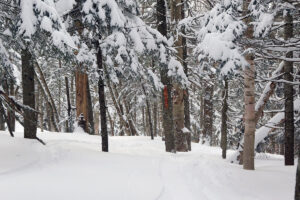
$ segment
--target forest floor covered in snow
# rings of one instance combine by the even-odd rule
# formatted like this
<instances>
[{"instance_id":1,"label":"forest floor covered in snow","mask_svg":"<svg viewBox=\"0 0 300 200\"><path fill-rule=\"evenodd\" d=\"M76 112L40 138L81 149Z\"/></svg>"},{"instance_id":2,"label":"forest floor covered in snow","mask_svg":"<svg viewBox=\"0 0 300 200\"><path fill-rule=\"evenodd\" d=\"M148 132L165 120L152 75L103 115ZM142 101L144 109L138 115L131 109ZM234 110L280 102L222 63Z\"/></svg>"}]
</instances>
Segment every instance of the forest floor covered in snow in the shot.
<instances>
[{"instance_id":1,"label":"forest floor covered in snow","mask_svg":"<svg viewBox=\"0 0 300 200\"><path fill-rule=\"evenodd\" d=\"M11 138L7 132L0 132L0 198L4 200L89 200L93 199L102 200L204 200L293 200L296 166L285 168L282 155L258 154L256 160L256 171L244 171L240 165L232 164L226 160L221 159L221 148L205 146L198 144L192 144L192 152L171 154L164 151L164 144L159 137L152 142L149 137L110 137L110 153L101 153L101 137L77 133L70 134L66 133L39 133L38 136L46 142L46 147L35 140L22 139L22 132L16 131L16 138ZM229 155L235 152L229 150Z\"/></svg>"}]
</instances>

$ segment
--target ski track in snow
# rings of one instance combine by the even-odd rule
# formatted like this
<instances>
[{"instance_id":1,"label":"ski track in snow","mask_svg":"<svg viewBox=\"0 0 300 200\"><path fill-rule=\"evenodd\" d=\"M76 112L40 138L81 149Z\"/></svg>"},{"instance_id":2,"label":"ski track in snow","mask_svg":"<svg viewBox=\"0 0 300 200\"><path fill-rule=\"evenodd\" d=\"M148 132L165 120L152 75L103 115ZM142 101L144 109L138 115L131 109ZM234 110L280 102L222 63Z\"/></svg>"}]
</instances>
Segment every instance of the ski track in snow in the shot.
<instances>
[{"instance_id":1,"label":"ski track in snow","mask_svg":"<svg viewBox=\"0 0 300 200\"><path fill-rule=\"evenodd\" d=\"M39 135L48 145L43 146L37 142L21 139L22 134L16 133L17 138L10 138L5 132L0 132L0 161L5 164L0 166L0 189L1 199L10 200L36 200L100 199L127 200L200 200L293 200L295 167L284 167L282 157L273 155L268 156L264 159L256 159L256 171L246 171L240 166L221 159L221 152L219 148L193 144L192 152L171 154L164 152L164 143L157 137L153 142L147 137L110 137L110 153L102 153L100 144L101 138L97 136L92 136L81 134L49 133L40 133ZM34 188L34 192L30 192L29 188ZM229 154L235 153L229 150Z\"/></svg>"}]
</instances>

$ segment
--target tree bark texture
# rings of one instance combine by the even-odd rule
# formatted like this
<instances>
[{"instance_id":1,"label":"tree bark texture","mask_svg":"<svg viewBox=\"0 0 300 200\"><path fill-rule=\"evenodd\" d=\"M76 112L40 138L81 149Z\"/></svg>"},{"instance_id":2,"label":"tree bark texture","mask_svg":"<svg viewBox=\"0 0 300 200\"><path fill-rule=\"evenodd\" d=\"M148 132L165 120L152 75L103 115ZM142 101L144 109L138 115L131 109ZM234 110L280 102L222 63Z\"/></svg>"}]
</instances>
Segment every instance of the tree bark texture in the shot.
<instances>
[{"instance_id":1,"label":"tree bark texture","mask_svg":"<svg viewBox=\"0 0 300 200\"><path fill-rule=\"evenodd\" d=\"M163 128L163 135L165 139L165 143L166 151L169 152L176 152L175 145L174 127L173 122L173 109L171 91L172 93L172 83L171 79L168 75L168 69L167 65L162 65L161 68L161 82L163 83L164 87L163 91L162 92L162 100L163 106L162 104ZM157 0L157 28L160 33L164 36L167 37L167 27L166 8L166 4L165 0Z\"/></svg>"},{"instance_id":2,"label":"tree bark texture","mask_svg":"<svg viewBox=\"0 0 300 200\"><path fill-rule=\"evenodd\" d=\"M227 143L227 119L228 101L228 81L225 76L224 83L224 87L222 96L223 98L222 112L221 121L221 139L222 157L224 159L226 159Z\"/></svg>"},{"instance_id":3,"label":"tree bark texture","mask_svg":"<svg viewBox=\"0 0 300 200\"><path fill-rule=\"evenodd\" d=\"M31 110L32 109L35 109L35 96L34 77L35 73L34 72L34 67L33 63L32 56L28 49L27 48L22 50L21 56L22 64L22 76L23 98L23 103L24 105L29 107L31 109L29 109L24 110L24 136L25 138L36 139L37 123L37 118L36 113Z\"/></svg>"},{"instance_id":4,"label":"tree bark texture","mask_svg":"<svg viewBox=\"0 0 300 200\"><path fill-rule=\"evenodd\" d=\"M90 112L92 111L91 100L90 94L89 87L88 75L80 70L78 70L75 72L76 92L76 117L78 118L80 114L83 114L85 121L85 129L84 131L91 134L94 134L94 127L93 116L89 116L93 113Z\"/></svg>"},{"instance_id":5,"label":"tree bark texture","mask_svg":"<svg viewBox=\"0 0 300 200\"><path fill-rule=\"evenodd\" d=\"M244 73L244 84L245 86L244 91L245 111L244 116L245 114L245 127L244 140L243 163L243 168L249 170L254 170L254 151L255 131L256 127L255 118L255 72L254 55L250 53L245 55L246 62L248 62L249 66L245 68ZM253 27L251 24L250 26L251 18L249 17L244 20L246 25L248 26L245 35L248 40L251 40L253 37ZM251 0L246 0L243 5L244 15L248 14L248 6ZM249 44L245 48L249 48Z\"/></svg>"},{"instance_id":6,"label":"tree bark texture","mask_svg":"<svg viewBox=\"0 0 300 200\"><path fill-rule=\"evenodd\" d=\"M174 84L173 87L173 118L174 122L175 138L176 145L175 146L177 151L183 152L188 151L187 134L188 136L187 132L183 131L185 124L184 102L184 100L185 90L178 84ZM174 23L175 21L175 27L177 26L179 22L182 18L182 0L172 0L171 7L171 18ZM177 51L177 55L182 65L183 63L183 47L182 36L178 35L176 39L174 44Z\"/></svg>"},{"instance_id":7,"label":"tree bark texture","mask_svg":"<svg viewBox=\"0 0 300 200\"><path fill-rule=\"evenodd\" d=\"M285 134L285 165L294 165L294 106L293 101L294 103L293 97L294 93L293 89L293 85L288 83L284 83L284 87L285 107L285 128L284 126ZM290 14L290 10L286 10L286 13L284 17L284 23L285 21L284 30L284 38L287 42L288 41L293 37L293 18L291 12ZM291 82L293 82L293 62L285 61L284 64L284 80ZM293 51L290 51L286 53L286 57L289 58L293 58Z\"/></svg>"},{"instance_id":8,"label":"tree bark texture","mask_svg":"<svg viewBox=\"0 0 300 200\"><path fill-rule=\"evenodd\" d=\"M109 150L108 136L107 125L106 106L105 91L104 76L104 72L102 60L102 52L100 47L98 45L97 60L98 69L99 77L98 84L99 104L100 108L101 124L101 129L102 147L102 151L104 152L108 152Z\"/></svg>"},{"instance_id":9,"label":"tree bark texture","mask_svg":"<svg viewBox=\"0 0 300 200\"><path fill-rule=\"evenodd\" d=\"M213 143L213 102L213 92L214 88L212 84L206 83L208 84L205 84L204 94L203 101L203 132L202 130L203 136L203 142L206 142L207 139L210 145L214 144Z\"/></svg>"}]
</instances>

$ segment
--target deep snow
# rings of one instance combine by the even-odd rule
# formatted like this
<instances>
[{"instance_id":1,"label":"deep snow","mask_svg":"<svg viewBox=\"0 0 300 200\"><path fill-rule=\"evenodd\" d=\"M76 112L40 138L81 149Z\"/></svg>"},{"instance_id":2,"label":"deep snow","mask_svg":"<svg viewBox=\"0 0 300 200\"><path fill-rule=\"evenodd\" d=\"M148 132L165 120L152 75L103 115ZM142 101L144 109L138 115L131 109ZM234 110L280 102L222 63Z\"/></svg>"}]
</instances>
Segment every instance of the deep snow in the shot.
<instances>
[{"instance_id":1,"label":"deep snow","mask_svg":"<svg viewBox=\"0 0 300 200\"><path fill-rule=\"evenodd\" d=\"M221 149L214 147L210 147L198 144L192 144L192 152L172 154L164 152L164 144L159 137L152 141L147 137L110 137L110 153L101 153L100 137L77 133L73 134L61 133L39 133L39 137L47 143L46 147L34 140L22 139L21 131L16 133L17 137L12 139L6 132L0 132L0 199L7 200L88 200L92 199L103 200L214 200L292 200L294 191L296 166L286 168L283 164L283 157L278 155L262 154L256 156L256 171L246 171L240 166L221 159ZM229 154L235 153L229 150Z\"/></svg>"}]
</instances>

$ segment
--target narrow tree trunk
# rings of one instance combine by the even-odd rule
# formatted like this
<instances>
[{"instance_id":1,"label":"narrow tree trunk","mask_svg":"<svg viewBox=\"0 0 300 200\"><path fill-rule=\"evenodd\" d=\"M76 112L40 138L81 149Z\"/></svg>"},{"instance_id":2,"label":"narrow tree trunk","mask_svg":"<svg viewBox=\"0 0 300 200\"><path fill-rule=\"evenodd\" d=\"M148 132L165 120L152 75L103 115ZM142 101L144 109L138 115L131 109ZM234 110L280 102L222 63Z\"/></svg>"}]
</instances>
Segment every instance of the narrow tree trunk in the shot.
<instances>
[{"instance_id":1,"label":"narrow tree trunk","mask_svg":"<svg viewBox=\"0 0 300 200\"><path fill-rule=\"evenodd\" d=\"M3 115L1 112L0 117L0 129L1 131L5 131L5 120Z\"/></svg>"},{"instance_id":2,"label":"narrow tree trunk","mask_svg":"<svg viewBox=\"0 0 300 200\"><path fill-rule=\"evenodd\" d=\"M40 85L43 86L45 90L45 95L46 93L48 97L44 97L49 99L49 103L51 103L51 107L53 114L53 120L57 120L52 122L57 126L55 128L57 132L59 131L59 127L58 125L60 121L59 118L58 112L52 96L43 73L42 70L37 62L34 62L35 65L38 72L39 73L41 82L39 82ZM37 78L38 80L38 77Z\"/></svg>"},{"instance_id":3,"label":"narrow tree trunk","mask_svg":"<svg viewBox=\"0 0 300 200\"><path fill-rule=\"evenodd\" d=\"M100 107L101 123L101 128L102 146L102 150L103 152L107 152L109 151L108 136L107 125L106 110L105 93L104 76L104 72L102 60L102 53L101 49L98 43L97 61L99 77L98 84L99 102Z\"/></svg>"},{"instance_id":4,"label":"narrow tree trunk","mask_svg":"<svg viewBox=\"0 0 300 200\"><path fill-rule=\"evenodd\" d=\"M40 120L39 118L41 132L45 131L44 130L44 106L43 95L41 95L39 96L39 100L40 110L39 108L40 112L39 116ZM42 93L42 89L40 85L38 85L38 89L40 94Z\"/></svg>"},{"instance_id":5,"label":"narrow tree trunk","mask_svg":"<svg viewBox=\"0 0 300 200\"><path fill-rule=\"evenodd\" d=\"M71 111L72 111L71 108L70 96L69 91L69 84L68 77L65 77L66 92L67 100L67 107L68 105L67 110L68 115L67 126L67 132L72 132L73 130L73 123Z\"/></svg>"},{"instance_id":6,"label":"narrow tree trunk","mask_svg":"<svg viewBox=\"0 0 300 200\"><path fill-rule=\"evenodd\" d=\"M100 123L100 107L99 110L96 106L94 109L94 124L94 126L95 134L98 135L100 134L100 129L99 131L100 125L99 127ZM95 106L99 100L99 97L98 100L96 96L94 96L93 99L93 105ZM95 86L94 90L96 91L98 90L97 86Z\"/></svg>"},{"instance_id":7,"label":"narrow tree trunk","mask_svg":"<svg viewBox=\"0 0 300 200\"><path fill-rule=\"evenodd\" d=\"M7 115L9 124L10 124L11 129L14 133L15 129L15 111L13 109L12 107L12 109L8 109ZM9 92L10 96L14 97L16 96L13 82L11 81L10 80L9 88Z\"/></svg>"},{"instance_id":8,"label":"narrow tree trunk","mask_svg":"<svg viewBox=\"0 0 300 200\"><path fill-rule=\"evenodd\" d=\"M94 122L94 118L92 102L91 94L89 84L89 80L87 80L87 102L88 100L87 104L88 108L87 106L88 116L88 124L89 126L88 133L92 135L95 135Z\"/></svg>"},{"instance_id":9,"label":"narrow tree trunk","mask_svg":"<svg viewBox=\"0 0 300 200\"><path fill-rule=\"evenodd\" d=\"M150 107L150 103L146 94L146 92L144 86L142 86L143 90L146 100L146 106L148 118L149 128L151 139L152 140L154 140L153 126L152 123L151 114Z\"/></svg>"},{"instance_id":10,"label":"narrow tree trunk","mask_svg":"<svg viewBox=\"0 0 300 200\"><path fill-rule=\"evenodd\" d=\"M114 136L114 121L111 116L109 112L107 112L108 118L109 118L110 126L111 136Z\"/></svg>"},{"instance_id":11,"label":"narrow tree trunk","mask_svg":"<svg viewBox=\"0 0 300 200\"><path fill-rule=\"evenodd\" d=\"M214 88L212 84L207 83L204 90L203 109L203 142L209 142L210 145L214 144L213 143L213 92Z\"/></svg>"},{"instance_id":12,"label":"narrow tree trunk","mask_svg":"<svg viewBox=\"0 0 300 200\"><path fill-rule=\"evenodd\" d=\"M32 56L28 49L27 48L22 50L21 58L22 62L22 75L23 97L23 104L26 106L30 107L31 109L35 109L35 97L34 76L34 67L33 63ZM29 109L25 109L27 110L24 110L24 136L25 138L36 139L37 123L37 118L36 113Z\"/></svg>"},{"instance_id":13,"label":"narrow tree trunk","mask_svg":"<svg viewBox=\"0 0 300 200\"><path fill-rule=\"evenodd\" d=\"M51 98L47 96L46 92L43 87L41 82L36 73L35 72L36 81L39 86L41 93L44 97L46 101L47 113L48 130L50 131L54 131L59 132L59 128L55 120L54 113L54 108L49 100Z\"/></svg>"},{"instance_id":14,"label":"narrow tree trunk","mask_svg":"<svg viewBox=\"0 0 300 200\"><path fill-rule=\"evenodd\" d=\"M285 108L285 161L285 165L294 165L294 110L293 97L294 93L293 89L293 85L285 82L284 86ZM284 23L285 21L284 30L284 38L287 42L288 41L293 37L293 19L292 14L291 14L289 9L287 9L284 18ZM293 62L284 61L284 78L286 81L293 82ZM286 57L289 58L293 58L293 51L290 51L286 53Z\"/></svg>"},{"instance_id":15,"label":"narrow tree trunk","mask_svg":"<svg viewBox=\"0 0 300 200\"><path fill-rule=\"evenodd\" d=\"M60 72L58 78L57 76L58 80L58 115L61 116L61 87L62 89L61 79ZM59 70L61 70L61 61L59 58Z\"/></svg>"},{"instance_id":16,"label":"narrow tree trunk","mask_svg":"<svg viewBox=\"0 0 300 200\"><path fill-rule=\"evenodd\" d=\"M168 69L167 65L162 65L161 68L161 82L163 83L164 87L162 93L163 111L162 109L163 115L163 134L165 138L165 143L166 151L169 152L176 152L175 145L174 127L173 122L173 113L172 111L173 109L171 92L172 90L172 84L171 79L168 75ZM164 36L167 37L167 30L166 9L166 4L165 0L157 0L157 28L160 33Z\"/></svg>"},{"instance_id":17,"label":"narrow tree trunk","mask_svg":"<svg viewBox=\"0 0 300 200\"><path fill-rule=\"evenodd\" d=\"M226 158L227 144L227 118L228 102L228 81L226 77L225 76L224 83L225 83L223 92L222 96L223 98L222 113L221 120L222 118L221 131L221 142L222 154L222 158L224 159Z\"/></svg>"},{"instance_id":18,"label":"narrow tree trunk","mask_svg":"<svg viewBox=\"0 0 300 200\"><path fill-rule=\"evenodd\" d=\"M154 137L157 137L158 133L157 135L158 127L158 122L157 117L158 119L157 115L158 117L158 109L157 102L154 102L153 109L153 118L154 126L153 124L154 133L153 131Z\"/></svg>"},{"instance_id":19,"label":"narrow tree trunk","mask_svg":"<svg viewBox=\"0 0 300 200\"><path fill-rule=\"evenodd\" d=\"M295 200L300 200L300 147L299 138L298 141L298 162L296 174L296 178L295 193Z\"/></svg>"},{"instance_id":20,"label":"narrow tree trunk","mask_svg":"<svg viewBox=\"0 0 300 200\"><path fill-rule=\"evenodd\" d=\"M121 128L121 129L125 128L124 129L126 135L130 135L129 126L127 122L125 120L123 116L123 113L121 108L120 105L117 100L114 92L110 82L111 81L107 80L107 83L110 94L111 97L115 108L117 112L117 116L118 115ZM121 133L122 137L124 135L122 129Z\"/></svg>"},{"instance_id":21,"label":"narrow tree trunk","mask_svg":"<svg viewBox=\"0 0 300 200\"><path fill-rule=\"evenodd\" d=\"M184 117L185 119L184 124L187 129L191 131L190 118L190 109L189 96L189 92L188 87L184 92ZM187 42L185 37L183 35L182 40L182 62L186 76L188 76L188 72L187 53ZM185 1L187 0L182 0L181 13L181 19L185 19ZM188 150L191 151L191 132L187 133L185 134L187 134L187 138ZM182 30L183 34L185 34L185 30Z\"/></svg>"}]
</instances>

